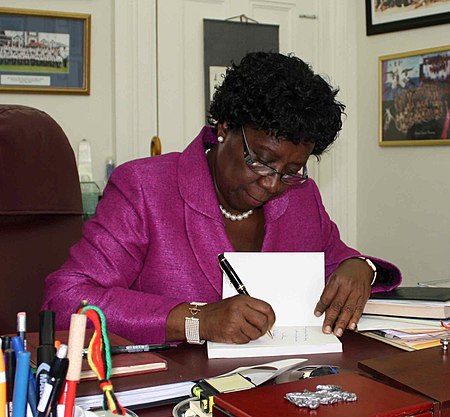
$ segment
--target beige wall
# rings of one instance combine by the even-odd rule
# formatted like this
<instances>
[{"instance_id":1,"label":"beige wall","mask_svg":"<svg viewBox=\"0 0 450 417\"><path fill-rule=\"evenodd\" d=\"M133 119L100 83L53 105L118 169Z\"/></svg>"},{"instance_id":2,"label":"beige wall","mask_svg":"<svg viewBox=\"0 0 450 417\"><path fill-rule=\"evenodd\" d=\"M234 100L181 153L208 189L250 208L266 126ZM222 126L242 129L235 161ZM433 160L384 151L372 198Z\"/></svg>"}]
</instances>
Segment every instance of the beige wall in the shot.
<instances>
[{"instance_id":1,"label":"beige wall","mask_svg":"<svg viewBox=\"0 0 450 417\"><path fill-rule=\"evenodd\" d=\"M66 133L75 150L82 139L86 139L90 142L93 161L94 179L102 182L104 178L104 164L106 157L114 154L113 95L113 77L114 71L112 55L113 48L112 25L112 0L67 0L63 1L53 0L38 1L34 0L2 0L1 7L46 10L91 14L92 18L91 51L91 92L90 96L76 95L26 94L14 94L0 93L0 102L4 104L21 104L36 107L47 112L58 121Z\"/></svg>"},{"instance_id":2,"label":"beige wall","mask_svg":"<svg viewBox=\"0 0 450 417\"><path fill-rule=\"evenodd\" d=\"M391 260L403 270L405 284L414 285L418 281L450 278L450 146L395 147L383 148L377 145L378 103L378 56L446 45L450 44L450 24L371 36L365 36L364 2L359 1L357 14L358 18L357 101L358 105L357 150L358 163L357 190L357 234L358 248L365 252Z\"/></svg>"}]
</instances>

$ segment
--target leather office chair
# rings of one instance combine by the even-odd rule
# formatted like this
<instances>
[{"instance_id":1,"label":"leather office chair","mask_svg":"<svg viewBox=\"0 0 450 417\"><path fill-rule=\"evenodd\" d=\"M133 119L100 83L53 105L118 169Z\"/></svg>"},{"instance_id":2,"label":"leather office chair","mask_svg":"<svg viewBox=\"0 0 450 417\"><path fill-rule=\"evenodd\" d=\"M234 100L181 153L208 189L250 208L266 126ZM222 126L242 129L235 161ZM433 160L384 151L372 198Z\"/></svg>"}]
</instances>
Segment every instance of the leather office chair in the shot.
<instances>
[{"instance_id":1,"label":"leather office chair","mask_svg":"<svg viewBox=\"0 0 450 417\"><path fill-rule=\"evenodd\" d=\"M82 201L77 168L73 151L65 134L61 128L48 114L33 108L15 105L0 105L0 334L16 332L16 313L24 310L27 314L27 331L38 331L38 313L41 306L45 277L60 266L66 259L70 246L80 238L82 226Z\"/></svg>"}]
</instances>

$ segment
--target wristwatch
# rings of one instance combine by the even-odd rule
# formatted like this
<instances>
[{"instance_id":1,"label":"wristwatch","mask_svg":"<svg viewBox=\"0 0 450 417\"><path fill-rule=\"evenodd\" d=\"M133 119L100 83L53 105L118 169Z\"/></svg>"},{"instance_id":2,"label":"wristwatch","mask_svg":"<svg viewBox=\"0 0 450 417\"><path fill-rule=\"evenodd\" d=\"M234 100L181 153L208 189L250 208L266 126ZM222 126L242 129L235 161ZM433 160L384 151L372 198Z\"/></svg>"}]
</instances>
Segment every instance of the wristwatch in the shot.
<instances>
[{"instance_id":1,"label":"wristwatch","mask_svg":"<svg viewBox=\"0 0 450 417\"><path fill-rule=\"evenodd\" d=\"M374 274L372 281L370 285L372 286L375 282L377 275L377 269L375 265L370 259L369 259L365 257L361 256L357 258L364 260L369 266L372 270L373 270Z\"/></svg>"},{"instance_id":2,"label":"wristwatch","mask_svg":"<svg viewBox=\"0 0 450 417\"><path fill-rule=\"evenodd\" d=\"M196 302L191 302L189 306L189 311L192 317L185 317L185 333L186 339L189 344L204 344L205 340L200 340L199 322L199 318L195 317L201 310L201 307L205 306L208 303Z\"/></svg>"}]
</instances>

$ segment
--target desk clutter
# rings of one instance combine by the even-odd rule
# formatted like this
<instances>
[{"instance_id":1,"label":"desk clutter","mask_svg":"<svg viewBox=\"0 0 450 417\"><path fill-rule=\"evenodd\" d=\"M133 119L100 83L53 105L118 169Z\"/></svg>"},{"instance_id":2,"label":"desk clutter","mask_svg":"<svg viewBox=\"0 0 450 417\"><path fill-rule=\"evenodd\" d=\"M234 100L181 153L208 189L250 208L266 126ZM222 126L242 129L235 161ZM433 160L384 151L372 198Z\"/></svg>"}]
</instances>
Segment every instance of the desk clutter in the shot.
<instances>
[{"instance_id":1,"label":"desk clutter","mask_svg":"<svg viewBox=\"0 0 450 417\"><path fill-rule=\"evenodd\" d=\"M158 371L167 369L167 361L150 351L155 346L149 345L130 346L127 340L113 334L108 335L106 328L106 320L101 310L82 302L76 314L72 314L69 331L54 332L55 314L51 311L41 311L39 316L40 332L26 333L26 312L17 313L17 335L1 335L0 356L0 417L88 417L84 410L75 406L77 391L80 381L97 380L96 392L101 393L94 408L103 408L97 415L115 415L132 416L131 412L122 406L114 391L111 378L114 374L119 376ZM93 323L93 329L86 331L87 318ZM172 345L157 345L161 349L169 349ZM110 341L120 345L111 347ZM114 359L110 357L115 352Z\"/></svg>"},{"instance_id":2,"label":"desk clutter","mask_svg":"<svg viewBox=\"0 0 450 417\"><path fill-rule=\"evenodd\" d=\"M364 335L407 351L414 351L439 346L442 340L450 340L450 325L445 322L450 316L450 288L442 287L428 287L419 286L415 287L399 287L389 292L373 294L367 303L362 318L357 327Z\"/></svg>"}]
</instances>

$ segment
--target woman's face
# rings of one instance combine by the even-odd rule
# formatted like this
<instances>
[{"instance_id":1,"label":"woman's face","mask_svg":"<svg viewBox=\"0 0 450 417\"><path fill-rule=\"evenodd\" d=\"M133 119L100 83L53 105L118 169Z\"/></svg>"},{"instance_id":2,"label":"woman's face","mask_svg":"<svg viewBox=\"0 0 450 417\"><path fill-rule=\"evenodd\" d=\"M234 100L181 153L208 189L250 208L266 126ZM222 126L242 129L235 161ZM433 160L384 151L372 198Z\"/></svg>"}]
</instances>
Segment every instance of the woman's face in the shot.
<instances>
[{"instance_id":1,"label":"woman's face","mask_svg":"<svg viewBox=\"0 0 450 417\"><path fill-rule=\"evenodd\" d=\"M224 137L224 142L217 145L217 155L215 167L215 177L218 190L218 197L221 204L227 209L241 212L259 207L269 200L283 193L289 186L280 181L280 175L260 176L249 168L244 159L244 150L242 129L228 130L226 124L218 125L218 134ZM245 133L250 153L252 157L270 166L279 172L293 174L300 170L307 161L314 147L314 144L300 144L296 145L286 140L278 140L260 131L246 126Z\"/></svg>"}]
</instances>

